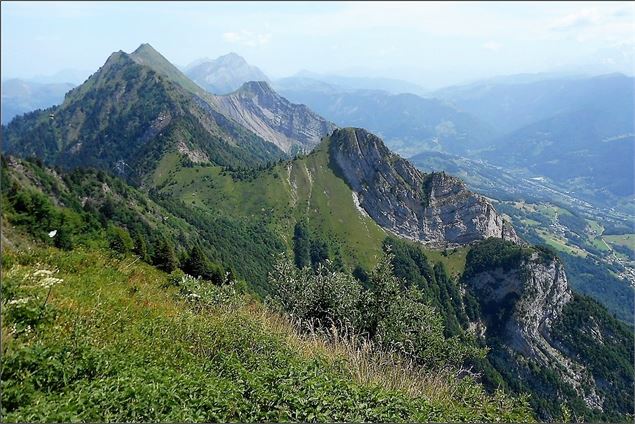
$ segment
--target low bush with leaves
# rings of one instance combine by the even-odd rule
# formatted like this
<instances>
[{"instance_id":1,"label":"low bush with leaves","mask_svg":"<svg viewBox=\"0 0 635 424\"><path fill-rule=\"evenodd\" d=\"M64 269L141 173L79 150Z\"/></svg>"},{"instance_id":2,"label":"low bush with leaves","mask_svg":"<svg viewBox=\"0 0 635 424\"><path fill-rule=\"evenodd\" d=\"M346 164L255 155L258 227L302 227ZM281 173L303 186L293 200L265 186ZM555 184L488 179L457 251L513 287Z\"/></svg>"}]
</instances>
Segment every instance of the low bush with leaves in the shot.
<instances>
[{"instance_id":1,"label":"low bush with leaves","mask_svg":"<svg viewBox=\"0 0 635 424\"><path fill-rule=\"evenodd\" d=\"M270 278L270 284L273 288L271 303L300 321L317 322L318 326L337 325L371 340L384 348L410 357L426 367L437 368L448 366L459 366L469 357L484 356L484 351L463 342L457 337L445 338L443 320L436 310L426 302L420 290L414 286L404 290L404 282L395 277L392 266L392 254L383 257L367 279L372 289L366 289L353 277L345 272L332 270L326 265L319 265L315 271L307 267L299 270L287 257L279 257Z\"/></svg>"}]
</instances>

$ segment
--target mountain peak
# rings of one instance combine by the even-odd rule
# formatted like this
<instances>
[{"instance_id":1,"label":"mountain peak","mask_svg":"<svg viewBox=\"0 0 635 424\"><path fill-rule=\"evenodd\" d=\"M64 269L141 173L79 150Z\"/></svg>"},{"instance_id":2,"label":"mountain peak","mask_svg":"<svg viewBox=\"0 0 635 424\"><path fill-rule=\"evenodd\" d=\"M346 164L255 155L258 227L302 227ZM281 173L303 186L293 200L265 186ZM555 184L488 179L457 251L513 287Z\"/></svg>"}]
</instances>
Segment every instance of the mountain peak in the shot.
<instances>
[{"instance_id":1,"label":"mountain peak","mask_svg":"<svg viewBox=\"0 0 635 424\"><path fill-rule=\"evenodd\" d=\"M364 157L368 156L377 159L383 158L396 157L385 145L383 141L377 136L362 128L347 127L345 128L336 129L330 137L331 148L336 148L348 154L354 154L360 157Z\"/></svg>"},{"instance_id":2,"label":"mountain peak","mask_svg":"<svg viewBox=\"0 0 635 424\"><path fill-rule=\"evenodd\" d=\"M269 81L269 79L261 70L254 66L249 65L245 59L234 52L221 56L216 59L203 62L188 69L187 74L193 80L200 86L215 94L226 94L231 93L239 89L245 82L252 81Z\"/></svg>"},{"instance_id":3,"label":"mountain peak","mask_svg":"<svg viewBox=\"0 0 635 424\"><path fill-rule=\"evenodd\" d=\"M279 97L279 94L274 91L267 81L248 81L243 84L237 91L238 93L245 94L253 94L258 97L267 96L274 96Z\"/></svg>"},{"instance_id":4,"label":"mountain peak","mask_svg":"<svg viewBox=\"0 0 635 424\"><path fill-rule=\"evenodd\" d=\"M231 52L224 55L220 56L216 59L214 61L221 63L226 63L243 64L248 65L247 61L241 56L235 52Z\"/></svg>"},{"instance_id":5,"label":"mountain peak","mask_svg":"<svg viewBox=\"0 0 635 424\"><path fill-rule=\"evenodd\" d=\"M188 78L177 68L160 53L149 44L145 43L139 46L135 51L128 56L138 64L150 67L151 69L172 81L180 85L191 93L198 94L202 91L195 83Z\"/></svg>"},{"instance_id":6,"label":"mountain peak","mask_svg":"<svg viewBox=\"0 0 635 424\"><path fill-rule=\"evenodd\" d=\"M166 58L162 55L148 43L143 43L135 50L129 55L132 59L141 64L145 64L149 65L158 63L163 61L168 62Z\"/></svg>"},{"instance_id":7,"label":"mountain peak","mask_svg":"<svg viewBox=\"0 0 635 424\"><path fill-rule=\"evenodd\" d=\"M227 95L210 96L215 105L225 114L271 143L288 153L298 150L309 151L319 144L323 137L329 134L336 126L310 110L305 106L292 103L274 91L267 81L249 81L244 83L235 91Z\"/></svg>"},{"instance_id":8,"label":"mountain peak","mask_svg":"<svg viewBox=\"0 0 635 424\"><path fill-rule=\"evenodd\" d=\"M150 53L158 54L157 50L152 47L149 43L143 43L139 45L139 47L131 54L136 55L134 54L138 55Z\"/></svg>"}]
</instances>

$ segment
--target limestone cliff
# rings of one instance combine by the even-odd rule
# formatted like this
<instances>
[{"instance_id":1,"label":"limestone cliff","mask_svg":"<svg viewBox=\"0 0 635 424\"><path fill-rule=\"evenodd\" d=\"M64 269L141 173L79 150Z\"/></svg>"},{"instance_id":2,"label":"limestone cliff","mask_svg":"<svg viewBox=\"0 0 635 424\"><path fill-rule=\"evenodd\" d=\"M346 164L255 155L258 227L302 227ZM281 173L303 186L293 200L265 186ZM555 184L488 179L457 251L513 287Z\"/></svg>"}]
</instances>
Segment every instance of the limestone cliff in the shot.
<instances>
[{"instance_id":1,"label":"limestone cliff","mask_svg":"<svg viewBox=\"0 0 635 424\"><path fill-rule=\"evenodd\" d=\"M424 174L407 161L390 152L381 139L362 129L348 128L334 131L330 139L330 155L332 164L354 191L361 207L382 227L400 236L416 240L434 246L465 244L490 237L496 237L516 242L520 241L513 229L497 212L487 199L468 190L461 179L442 173Z\"/></svg>"},{"instance_id":2,"label":"limestone cliff","mask_svg":"<svg viewBox=\"0 0 635 424\"><path fill-rule=\"evenodd\" d=\"M471 293L477 298L480 305L482 322L485 326L485 340L487 344L497 346L497 351L493 353L498 359L494 362L525 378L527 385L539 385L534 369L547 368L570 386L585 403L587 407L601 411L604 400L597 390L594 377L585 364L564 346L553 328L561 320L565 306L573 300L563 265L558 258L533 248L507 247L516 250L519 254L508 256L516 259L507 259L503 265L486 261L481 263L481 269L470 268L474 258L468 256L468 265L464 279ZM485 256L498 257L500 253L489 250Z\"/></svg>"},{"instance_id":3,"label":"limestone cliff","mask_svg":"<svg viewBox=\"0 0 635 424\"><path fill-rule=\"evenodd\" d=\"M304 105L294 104L278 94L264 81L257 82L247 82L238 90L230 94L222 96L211 96L210 101L224 114L278 147L287 153L295 151L309 151L319 143L323 137L328 135L336 126L316 114Z\"/></svg>"}]
</instances>

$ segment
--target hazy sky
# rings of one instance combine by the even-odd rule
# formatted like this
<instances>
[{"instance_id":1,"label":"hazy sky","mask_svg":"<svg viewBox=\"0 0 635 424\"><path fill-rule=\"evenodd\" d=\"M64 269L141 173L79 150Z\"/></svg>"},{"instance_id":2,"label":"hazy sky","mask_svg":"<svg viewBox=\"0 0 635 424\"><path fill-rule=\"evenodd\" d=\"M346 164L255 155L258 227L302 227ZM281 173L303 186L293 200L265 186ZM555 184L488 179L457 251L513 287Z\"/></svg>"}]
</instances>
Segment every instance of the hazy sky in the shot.
<instances>
[{"instance_id":1,"label":"hazy sky","mask_svg":"<svg viewBox=\"0 0 635 424\"><path fill-rule=\"evenodd\" d=\"M573 65L602 65L601 71L632 69L635 44L635 2L547 2L543 3L461 2L348 3L284 2L273 3L217 2L27 2L3 1L1 5L1 78L49 75L64 69L96 70L114 50L131 52L141 43L148 42L176 65L185 65L201 57L213 58L234 50L273 77L289 76L303 69L324 73L392 77L410 80L430 88L472 79L504 74L572 69Z\"/></svg>"}]
</instances>

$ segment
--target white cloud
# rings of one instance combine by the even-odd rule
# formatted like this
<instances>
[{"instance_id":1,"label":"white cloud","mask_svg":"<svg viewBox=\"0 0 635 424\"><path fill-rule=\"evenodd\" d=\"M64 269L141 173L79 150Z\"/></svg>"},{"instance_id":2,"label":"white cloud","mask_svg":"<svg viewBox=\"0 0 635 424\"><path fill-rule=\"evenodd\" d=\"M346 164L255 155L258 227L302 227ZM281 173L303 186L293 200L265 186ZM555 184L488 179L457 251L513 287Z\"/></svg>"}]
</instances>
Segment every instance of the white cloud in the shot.
<instances>
[{"instance_id":1,"label":"white cloud","mask_svg":"<svg viewBox=\"0 0 635 424\"><path fill-rule=\"evenodd\" d=\"M554 21L551 26L551 29L556 30L567 30L587 27L600 22L603 18L598 9L594 8L588 8L572 13L566 15Z\"/></svg>"},{"instance_id":2,"label":"white cloud","mask_svg":"<svg viewBox=\"0 0 635 424\"><path fill-rule=\"evenodd\" d=\"M619 42L630 42L635 41L635 22L633 18L635 7L625 7L621 5L608 4L604 8L599 6L581 9L572 12L551 21L547 28L557 37L565 36L569 37L581 43L592 42L614 43Z\"/></svg>"},{"instance_id":3,"label":"white cloud","mask_svg":"<svg viewBox=\"0 0 635 424\"><path fill-rule=\"evenodd\" d=\"M501 49L504 46L500 43L495 41L489 41L485 43L481 46L485 49L493 51L497 51Z\"/></svg>"},{"instance_id":4,"label":"white cloud","mask_svg":"<svg viewBox=\"0 0 635 424\"><path fill-rule=\"evenodd\" d=\"M250 31L242 30L238 32L226 32L222 34L223 40L229 43L240 44L249 47L254 47L263 46L269 43L272 37L270 33L255 33Z\"/></svg>"}]
</instances>

